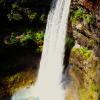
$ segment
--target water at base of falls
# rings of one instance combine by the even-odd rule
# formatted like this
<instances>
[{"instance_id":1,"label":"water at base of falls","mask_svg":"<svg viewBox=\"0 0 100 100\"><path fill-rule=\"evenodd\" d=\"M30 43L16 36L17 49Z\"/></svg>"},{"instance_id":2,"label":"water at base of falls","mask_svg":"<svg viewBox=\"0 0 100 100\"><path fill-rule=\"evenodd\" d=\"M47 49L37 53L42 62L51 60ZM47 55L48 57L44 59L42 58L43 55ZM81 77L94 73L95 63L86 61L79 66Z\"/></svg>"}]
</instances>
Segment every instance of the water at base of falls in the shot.
<instances>
[{"instance_id":1,"label":"water at base of falls","mask_svg":"<svg viewBox=\"0 0 100 100\"><path fill-rule=\"evenodd\" d=\"M46 29L44 41L42 56L40 64L40 67L38 76L37 81L35 85L36 86L31 86L28 88L23 89L16 93L12 96L12 100L47 100L64 100L65 96L65 92L63 88L62 87L61 78L62 80L63 62L65 46L65 40L67 28L67 24L69 11L70 5L71 0L53 0L50 12L48 16L47 24Z\"/></svg>"},{"instance_id":2,"label":"water at base of falls","mask_svg":"<svg viewBox=\"0 0 100 100\"><path fill-rule=\"evenodd\" d=\"M39 88L39 90L37 89L35 90L34 86L29 87L31 88L25 88L17 93L17 95L16 93L12 99L13 100L64 100L64 92L63 91L59 91L59 88L54 90L54 88L51 92L51 90L48 91L47 89L46 94L43 89L42 92Z\"/></svg>"}]
</instances>

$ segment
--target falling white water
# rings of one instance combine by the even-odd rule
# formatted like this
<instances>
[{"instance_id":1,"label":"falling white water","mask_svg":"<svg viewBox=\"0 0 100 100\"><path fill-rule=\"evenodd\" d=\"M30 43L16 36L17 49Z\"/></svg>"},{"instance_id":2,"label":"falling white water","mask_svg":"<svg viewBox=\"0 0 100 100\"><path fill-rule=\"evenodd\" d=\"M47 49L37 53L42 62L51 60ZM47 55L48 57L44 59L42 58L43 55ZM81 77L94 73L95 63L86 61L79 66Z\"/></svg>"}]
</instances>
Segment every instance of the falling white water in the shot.
<instances>
[{"instance_id":1,"label":"falling white water","mask_svg":"<svg viewBox=\"0 0 100 100\"><path fill-rule=\"evenodd\" d=\"M46 29L44 43L42 57L41 59L39 72L36 84L34 85L36 86L32 86L28 89L25 89L16 94L12 97L12 100L34 100L33 98L37 98L36 100L64 100L64 92L65 92L62 87L61 81L63 68L64 49L65 44L65 40L67 25L69 11L70 5L71 0L53 0L50 12L48 16L47 26ZM32 98L29 99L29 96L32 97ZM23 94L24 96L21 95Z\"/></svg>"}]
</instances>

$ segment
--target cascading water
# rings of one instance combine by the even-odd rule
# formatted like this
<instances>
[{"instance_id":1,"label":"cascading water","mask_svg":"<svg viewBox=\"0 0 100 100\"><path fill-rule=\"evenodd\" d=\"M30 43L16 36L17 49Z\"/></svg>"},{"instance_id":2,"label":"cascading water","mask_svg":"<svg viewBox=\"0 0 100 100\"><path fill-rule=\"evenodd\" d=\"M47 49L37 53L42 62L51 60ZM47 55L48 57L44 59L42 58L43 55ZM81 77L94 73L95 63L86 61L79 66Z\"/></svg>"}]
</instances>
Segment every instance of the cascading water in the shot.
<instances>
[{"instance_id":1,"label":"cascading water","mask_svg":"<svg viewBox=\"0 0 100 100\"><path fill-rule=\"evenodd\" d=\"M53 0L50 12L48 16L47 26L46 29L44 43L42 57L41 59L39 72L36 84L34 85L36 86L32 86L28 89L25 89L17 94L15 94L12 98L12 100L31 100L26 98L33 97L38 98L38 100L64 100L64 91L62 87L61 81L62 77L63 65L64 51L65 41L68 17L70 5L71 0ZM23 95L23 96L21 95L22 93ZM32 100L34 100L33 98Z\"/></svg>"}]
</instances>

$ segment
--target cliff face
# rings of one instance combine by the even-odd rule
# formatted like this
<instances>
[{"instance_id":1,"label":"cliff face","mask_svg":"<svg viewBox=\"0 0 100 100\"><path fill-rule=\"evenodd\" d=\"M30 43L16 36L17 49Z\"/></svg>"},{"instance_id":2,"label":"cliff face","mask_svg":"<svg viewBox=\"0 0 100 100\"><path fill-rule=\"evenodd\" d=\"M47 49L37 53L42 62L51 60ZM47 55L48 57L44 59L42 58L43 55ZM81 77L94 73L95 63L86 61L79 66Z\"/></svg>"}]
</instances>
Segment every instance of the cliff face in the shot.
<instances>
[{"instance_id":1,"label":"cliff face","mask_svg":"<svg viewBox=\"0 0 100 100\"><path fill-rule=\"evenodd\" d=\"M100 100L100 15L99 11L100 7L100 1L98 0L97 1L93 0L73 0L72 3L71 8L70 19L72 26L72 31L75 42L75 44L71 50L70 56L69 59L69 63L72 67L70 68L69 73L71 76L73 81L71 83L71 87L67 96L68 100Z\"/></svg>"}]
</instances>

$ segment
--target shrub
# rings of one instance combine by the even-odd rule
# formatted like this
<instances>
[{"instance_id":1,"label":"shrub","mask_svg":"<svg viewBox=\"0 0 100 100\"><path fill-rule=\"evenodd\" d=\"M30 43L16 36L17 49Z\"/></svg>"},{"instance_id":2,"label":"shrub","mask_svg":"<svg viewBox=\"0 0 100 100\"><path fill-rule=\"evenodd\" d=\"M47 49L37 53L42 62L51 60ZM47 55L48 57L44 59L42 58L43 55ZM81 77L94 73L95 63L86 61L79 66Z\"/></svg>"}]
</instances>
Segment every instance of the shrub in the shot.
<instances>
[{"instance_id":1,"label":"shrub","mask_svg":"<svg viewBox=\"0 0 100 100\"><path fill-rule=\"evenodd\" d=\"M82 21L86 23L87 24L93 24L95 20L94 19L93 15L91 13L87 13L83 8L79 7L78 8L77 10L73 10L71 13L71 20L73 24L74 24L79 21Z\"/></svg>"},{"instance_id":2,"label":"shrub","mask_svg":"<svg viewBox=\"0 0 100 100\"><path fill-rule=\"evenodd\" d=\"M33 36L33 40L36 42L43 42L44 36L45 35L41 32L36 32L38 33L34 33Z\"/></svg>"},{"instance_id":3,"label":"shrub","mask_svg":"<svg viewBox=\"0 0 100 100\"><path fill-rule=\"evenodd\" d=\"M36 53L41 53L42 51L43 44L44 36L43 32L39 32L33 33L33 31L31 30L25 30L27 31L19 35L18 33L11 33L11 35L6 38L5 38L4 42L5 44L11 46L9 45L13 45L20 46L18 45L23 46L28 46L29 43L33 43L33 48L35 44L36 48L35 46L34 50Z\"/></svg>"},{"instance_id":4,"label":"shrub","mask_svg":"<svg viewBox=\"0 0 100 100\"><path fill-rule=\"evenodd\" d=\"M33 39L33 35L31 34L22 34L20 40L21 43L23 43Z\"/></svg>"}]
</instances>

